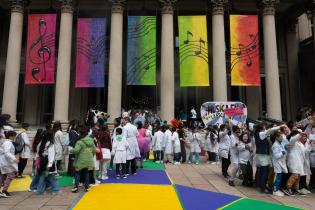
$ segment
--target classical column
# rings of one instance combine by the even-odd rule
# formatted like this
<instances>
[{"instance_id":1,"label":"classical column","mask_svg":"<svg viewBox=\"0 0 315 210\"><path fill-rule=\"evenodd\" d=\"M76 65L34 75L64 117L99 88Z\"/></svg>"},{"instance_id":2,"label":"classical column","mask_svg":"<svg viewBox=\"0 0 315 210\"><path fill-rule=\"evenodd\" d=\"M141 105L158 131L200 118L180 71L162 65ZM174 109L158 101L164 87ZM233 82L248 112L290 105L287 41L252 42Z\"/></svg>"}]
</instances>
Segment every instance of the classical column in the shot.
<instances>
[{"instance_id":1,"label":"classical column","mask_svg":"<svg viewBox=\"0 0 315 210\"><path fill-rule=\"evenodd\" d=\"M23 16L25 1L23 0L10 0L11 6L11 15L8 45L6 64L5 76L4 85L3 99L2 108L2 113L11 115L10 121L16 122L16 116L18 95L19 75L20 71L21 57L22 38L23 22Z\"/></svg>"},{"instance_id":2,"label":"classical column","mask_svg":"<svg viewBox=\"0 0 315 210\"><path fill-rule=\"evenodd\" d=\"M55 98L54 117L54 121L59 121L62 123L67 124L69 121L68 117L69 105L70 80L71 56L72 35L73 13L73 0L61 0L61 16L60 25L59 44L58 51L57 72L56 83Z\"/></svg>"},{"instance_id":3,"label":"classical column","mask_svg":"<svg viewBox=\"0 0 315 210\"><path fill-rule=\"evenodd\" d=\"M126 2L125 0L111 0L112 4L111 24L110 45L109 64L108 97L107 104L108 102L107 111L111 115L110 121L112 121L117 117L121 117L122 101L122 61L123 29L123 14L124 6Z\"/></svg>"},{"instance_id":4,"label":"classical column","mask_svg":"<svg viewBox=\"0 0 315 210\"><path fill-rule=\"evenodd\" d=\"M299 92L300 88L299 87L299 63L298 58L299 46L299 42L297 38L297 32L296 27L297 21L295 20L289 22L287 31L286 36L287 53L288 67L289 90L289 98L290 116L291 114L290 119L294 119L301 98Z\"/></svg>"},{"instance_id":5,"label":"classical column","mask_svg":"<svg viewBox=\"0 0 315 210\"><path fill-rule=\"evenodd\" d=\"M176 0L160 0L162 7L162 22L161 39L161 62L160 97L161 119L169 121L174 118L175 105L175 101L174 62L174 42L173 19L173 10Z\"/></svg>"},{"instance_id":6,"label":"classical column","mask_svg":"<svg viewBox=\"0 0 315 210\"><path fill-rule=\"evenodd\" d=\"M313 28L313 34L314 44L313 42L314 46L315 49L315 0L313 0L312 5L311 3L312 14Z\"/></svg>"},{"instance_id":7,"label":"classical column","mask_svg":"<svg viewBox=\"0 0 315 210\"><path fill-rule=\"evenodd\" d=\"M211 0L212 10L212 35L213 57L213 101L227 101L227 88L226 67L225 41L224 18L224 5L229 1L225 0Z\"/></svg>"},{"instance_id":8,"label":"classical column","mask_svg":"<svg viewBox=\"0 0 315 210\"><path fill-rule=\"evenodd\" d=\"M266 95L267 111L268 117L279 120L282 120L281 103L280 85L279 78L278 60L277 51L276 33L275 22L275 7L279 0L263 0L261 1L263 20L263 36L264 40L265 72Z\"/></svg>"}]
</instances>

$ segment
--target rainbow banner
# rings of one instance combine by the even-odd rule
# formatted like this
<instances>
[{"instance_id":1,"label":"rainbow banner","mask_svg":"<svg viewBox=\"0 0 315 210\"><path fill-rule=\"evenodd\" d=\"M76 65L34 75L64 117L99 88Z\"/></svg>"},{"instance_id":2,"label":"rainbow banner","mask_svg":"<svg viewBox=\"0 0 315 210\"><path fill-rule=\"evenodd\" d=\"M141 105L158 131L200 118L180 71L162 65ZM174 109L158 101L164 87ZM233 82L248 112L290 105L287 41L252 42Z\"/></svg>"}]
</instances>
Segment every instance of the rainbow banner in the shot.
<instances>
[{"instance_id":1,"label":"rainbow banner","mask_svg":"<svg viewBox=\"0 0 315 210\"><path fill-rule=\"evenodd\" d=\"M55 60L55 45L56 23L56 14L28 14L28 32L27 36L26 59L25 84L54 84Z\"/></svg>"},{"instance_id":2,"label":"rainbow banner","mask_svg":"<svg viewBox=\"0 0 315 210\"><path fill-rule=\"evenodd\" d=\"M179 43L180 65L180 87L197 86L209 86L209 76L208 53L207 28L206 16L178 16L179 38Z\"/></svg>"},{"instance_id":3,"label":"rainbow banner","mask_svg":"<svg viewBox=\"0 0 315 210\"><path fill-rule=\"evenodd\" d=\"M260 79L259 46L258 20L258 15L230 15L230 19L231 59L231 80L232 86L260 86Z\"/></svg>"},{"instance_id":4,"label":"rainbow banner","mask_svg":"<svg viewBox=\"0 0 315 210\"><path fill-rule=\"evenodd\" d=\"M128 16L128 32L127 55L127 85L156 85L156 58L157 54L156 52L157 48L156 41L156 16Z\"/></svg>"},{"instance_id":5,"label":"rainbow banner","mask_svg":"<svg viewBox=\"0 0 315 210\"><path fill-rule=\"evenodd\" d=\"M79 18L78 21L77 33L76 56L76 74L75 87L79 88L96 87L104 87L105 58L106 38L106 19L102 18Z\"/></svg>"}]
</instances>

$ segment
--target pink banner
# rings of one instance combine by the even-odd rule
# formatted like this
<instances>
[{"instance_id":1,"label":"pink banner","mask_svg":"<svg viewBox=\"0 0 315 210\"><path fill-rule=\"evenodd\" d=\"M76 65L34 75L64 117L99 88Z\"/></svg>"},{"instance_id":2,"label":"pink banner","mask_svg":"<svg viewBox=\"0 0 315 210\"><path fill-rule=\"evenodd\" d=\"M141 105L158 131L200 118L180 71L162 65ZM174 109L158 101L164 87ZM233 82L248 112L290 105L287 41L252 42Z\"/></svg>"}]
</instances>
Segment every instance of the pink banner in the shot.
<instances>
[{"instance_id":1,"label":"pink banner","mask_svg":"<svg viewBox=\"0 0 315 210\"><path fill-rule=\"evenodd\" d=\"M26 59L26 63L25 84L54 84L55 59L55 44L56 22L56 14L30 14L28 17L28 34L27 38Z\"/></svg>"},{"instance_id":2,"label":"pink banner","mask_svg":"<svg viewBox=\"0 0 315 210\"><path fill-rule=\"evenodd\" d=\"M239 107L235 107L237 108L233 108L224 110L225 115L230 116L228 117L233 117L237 116L244 115L244 113L243 108Z\"/></svg>"}]
</instances>

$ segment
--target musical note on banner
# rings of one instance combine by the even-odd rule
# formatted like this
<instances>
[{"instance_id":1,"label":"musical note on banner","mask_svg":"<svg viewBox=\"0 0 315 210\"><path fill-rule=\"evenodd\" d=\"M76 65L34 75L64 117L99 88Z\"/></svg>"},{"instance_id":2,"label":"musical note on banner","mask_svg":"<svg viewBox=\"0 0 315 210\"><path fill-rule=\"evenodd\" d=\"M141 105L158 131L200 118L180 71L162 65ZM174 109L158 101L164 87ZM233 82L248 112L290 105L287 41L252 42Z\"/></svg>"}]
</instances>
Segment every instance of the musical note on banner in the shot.
<instances>
[{"instance_id":1,"label":"musical note on banner","mask_svg":"<svg viewBox=\"0 0 315 210\"><path fill-rule=\"evenodd\" d=\"M187 36L185 41L184 39L184 44L188 44L190 42L189 37L189 36L193 37L193 33L189 31L188 30L186 36Z\"/></svg>"},{"instance_id":2,"label":"musical note on banner","mask_svg":"<svg viewBox=\"0 0 315 210\"><path fill-rule=\"evenodd\" d=\"M48 39L48 44L44 42L45 37L46 39L46 35L47 29L46 20L42 19L40 19L38 25L38 30L39 36L31 45L29 52L30 61L34 64L38 65L38 66L34 67L32 70L31 74L33 79L39 82L42 82L46 80L46 73L47 69L46 68L46 64L51 58L51 50L49 46L50 41ZM43 72L43 76L42 78L38 78L38 76L37 76L42 70ZM42 65L42 68L39 66L40 65ZM35 57L33 56L36 55Z\"/></svg>"},{"instance_id":3,"label":"musical note on banner","mask_svg":"<svg viewBox=\"0 0 315 210\"><path fill-rule=\"evenodd\" d=\"M150 57L146 55L144 55L145 62L145 66L144 67L145 71L148 71L150 67L149 63L148 62L148 61Z\"/></svg>"},{"instance_id":4,"label":"musical note on banner","mask_svg":"<svg viewBox=\"0 0 315 210\"><path fill-rule=\"evenodd\" d=\"M202 43L205 47L205 42L206 41L202 40L202 38L200 38L199 43L199 50L195 51L195 55L200 55L201 54L202 46L201 47Z\"/></svg>"}]
</instances>

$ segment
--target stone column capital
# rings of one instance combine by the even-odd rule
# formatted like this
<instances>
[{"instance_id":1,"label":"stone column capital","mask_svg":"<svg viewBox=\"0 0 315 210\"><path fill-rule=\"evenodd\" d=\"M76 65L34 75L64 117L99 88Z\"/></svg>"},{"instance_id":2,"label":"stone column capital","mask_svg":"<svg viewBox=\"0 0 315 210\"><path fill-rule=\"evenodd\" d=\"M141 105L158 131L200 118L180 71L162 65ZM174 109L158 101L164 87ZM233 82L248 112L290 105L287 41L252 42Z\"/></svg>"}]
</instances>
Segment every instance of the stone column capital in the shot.
<instances>
[{"instance_id":1,"label":"stone column capital","mask_svg":"<svg viewBox=\"0 0 315 210\"><path fill-rule=\"evenodd\" d=\"M59 1L61 4L61 13L70 13L72 14L74 10L73 0L59 0Z\"/></svg>"},{"instance_id":2,"label":"stone column capital","mask_svg":"<svg viewBox=\"0 0 315 210\"><path fill-rule=\"evenodd\" d=\"M224 15L224 10L225 6L228 2L228 0L210 0L211 8L212 15Z\"/></svg>"},{"instance_id":3,"label":"stone column capital","mask_svg":"<svg viewBox=\"0 0 315 210\"><path fill-rule=\"evenodd\" d=\"M280 0L260 0L259 3L259 5L261 8L263 16L268 15L275 15L276 11L276 6L279 2L280 4Z\"/></svg>"},{"instance_id":4,"label":"stone column capital","mask_svg":"<svg viewBox=\"0 0 315 210\"><path fill-rule=\"evenodd\" d=\"M161 4L161 8L162 14L173 14L174 8L177 1L178 0L159 0L159 1Z\"/></svg>"},{"instance_id":5,"label":"stone column capital","mask_svg":"<svg viewBox=\"0 0 315 210\"><path fill-rule=\"evenodd\" d=\"M112 4L112 13L123 13L126 3L126 0L110 0L110 1Z\"/></svg>"},{"instance_id":6,"label":"stone column capital","mask_svg":"<svg viewBox=\"0 0 315 210\"><path fill-rule=\"evenodd\" d=\"M24 8L27 3L27 1L25 0L9 0L11 8L11 12L25 13L24 12Z\"/></svg>"}]
</instances>

